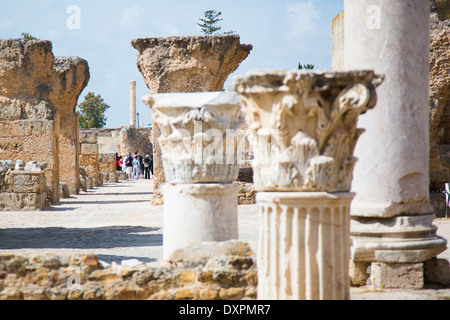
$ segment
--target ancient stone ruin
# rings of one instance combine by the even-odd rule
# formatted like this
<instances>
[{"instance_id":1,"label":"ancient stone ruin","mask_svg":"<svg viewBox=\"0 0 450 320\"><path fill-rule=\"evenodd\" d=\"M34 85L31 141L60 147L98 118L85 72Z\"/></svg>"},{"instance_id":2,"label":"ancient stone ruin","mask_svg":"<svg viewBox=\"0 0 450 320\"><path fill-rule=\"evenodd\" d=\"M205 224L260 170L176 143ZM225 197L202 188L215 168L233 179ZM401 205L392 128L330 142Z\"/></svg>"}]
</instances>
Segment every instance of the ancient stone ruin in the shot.
<instances>
[{"instance_id":1,"label":"ancient stone ruin","mask_svg":"<svg viewBox=\"0 0 450 320\"><path fill-rule=\"evenodd\" d=\"M221 35L219 36L197 36L135 39L131 43L133 47L139 51L137 65L146 83L152 94L163 93L221 91L228 76L237 69L240 63L246 59L252 49L251 45L240 44L240 37L236 35ZM161 187L165 180L161 157L161 150L156 142L154 148L154 187L153 204L162 204ZM161 134L157 125L153 125L153 141L157 141Z\"/></svg>"},{"instance_id":2,"label":"ancient stone ruin","mask_svg":"<svg viewBox=\"0 0 450 320\"><path fill-rule=\"evenodd\" d=\"M43 170L47 167L47 163L41 163L37 161L31 161L27 163L21 160L14 162L10 160L6 161L0 161L0 211L43 211L48 205L46 189L46 177Z\"/></svg>"},{"instance_id":3,"label":"ancient stone ruin","mask_svg":"<svg viewBox=\"0 0 450 320\"><path fill-rule=\"evenodd\" d=\"M383 13L384 28L370 30L368 35L366 14L359 9L373 5L382 6L382 1L358 0L346 0L344 16L345 22L345 44L344 63L346 69L369 69L385 75L387 80L377 90L379 103L376 108L361 117L359 125L366 131L355 149L355 155L359 160L355 167L352 189L356 196L351 205L352 262L356 265L355 270L362 270L366 277L371 276L371 283L384 283L385 287L397 287L399 282L414 288L423 287L424 267L428 261L436 261L435 257L446 249L447 241L437 235L433 221L436 217L429 199L429 110L425 106L429 105L430 8L428 1L414 1L414 6L407 2L398 2ZM369 266L374 270L384 269L381 273L366 273ZM407 271L412 268L419 270L414 276ZM409 52L408 59L404 59L404 52Z\"/></svg>"},{"instance_id":4,"label":"ancient stone ruin","mask_svg":"<svg viewBox=\"0 0 450 320\"><path fill-rule=\"evenodd\" d=\"M152 108L153 123L158 125L161 133L158 143L162 153L162 159L166 181L163 187L163 194L167 200L164 205L164 257L168 258L176 249L180 249L192 242L225 241L238 238L238 204L237 200L238 186L232 183L238 178L239 167L237 163L236 140L234 136L228 135L230 131L234 132L241 127L244 121L244 115L241 111L238 97L235 93L223 92L203 92L201 93L179 93L159 94L143 97L144 102Z\"/></svg>"},{"instance_id":5,"label":"ancient stone ruin","mask_svg":"<svg viewBox=\"0 0 450 320\"><path fill-rule=\"evenodd\" d=\"M449 124L450 114L450 53L448 49L450 46L450 15L445 15L443 10L438 10L440 7L435 7L431 16L430 49L430 188L432 192L441 192L437 200L444 204L445 203L444 196L442 193L445 188L444 184L450 182L450 159L448 154L450 150L450 128ZM444 7L450 8L450 1L440 1L441 5Z\"/></svg>"},{"instance_id":6,"label":"ancient stone ruin","mask_svg":"<svg viewBox=\"0 0 450 320\"><path fill-rule=\"evenodd\" d=\"M26 162L35 160L49 163L45 171L47 182L47 195L51 203L59 203L59 152L60 118L57 108L57 103L54 99L53 86L56 77L55 60L52 51L52 44L48 41L27 41L16 39L0 40L0 155L1 159L22 160Z\"/></svg>"},{"instance_id":7,"label":"ancient stone ruin","mask_svg":"<svg viewBox=\"0 0 450 320\"><path fill-rule=\"evenodd\" d=\"M196 244L175 252L163 267L154 267L138 261L124 261L120 264L111 265L103 263L94 255L35 255L23 256L10 254L0 256L0 300L242 300L256 300L257 277L255 256L247 244L236 241L229 242Z\"/></svg>"},{"instance_id":8,"label":"ancient stone ruin","mask_svg":"<svg viewBox=\"0 0 450 320\"><path fill-rule=\"evenodd\" d=\"M56 107L60 117L59 156L59 172L60 182L67 184L70 194L78 194L80 190L79 181L79 170L80 162L78 149L79 131L78 116L76 112L77 102L80 94L87 85L90 76L88 62L82 58L58 57L55 60L56 80L53 86L53 94Z\"/></svg>"},{"instance_id":9,"label":"ancient stone ruin","mask_svg":"<svg viewBox=\"0 0 450 320\"><path fill-rule=\"evenodd\" d=\"M349 298L348 264L350 247L349 238L349 214L350 204L354 196L350 191L356 159L353 155L354 148L362 132L356 128L359 115L374 107L376 102L376 88L384 79L370 71L331 73L281 72L254 72L234 78L234 89L242 98L241 104L250 128L249 140L255 153L255 159L253 163L255 186L258 192L256 200L260 207L262 219L258 257L258 299L328 300Z\"/></svg>"}]
</instances>

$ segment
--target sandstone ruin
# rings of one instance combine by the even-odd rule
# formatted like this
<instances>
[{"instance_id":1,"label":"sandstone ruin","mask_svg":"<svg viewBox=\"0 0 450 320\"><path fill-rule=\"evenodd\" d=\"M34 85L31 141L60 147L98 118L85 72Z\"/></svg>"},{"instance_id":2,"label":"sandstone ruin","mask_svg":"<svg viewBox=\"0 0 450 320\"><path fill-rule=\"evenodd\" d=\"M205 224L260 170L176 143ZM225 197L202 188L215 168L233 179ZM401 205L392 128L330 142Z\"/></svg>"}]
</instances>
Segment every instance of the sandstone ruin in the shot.
<instances>
[{"instance_id":1,"label":"sandstone ruin","mask_svg":"<svg viewBox=\"0 0 450 320\"><path fill-rule=\"evenodd\" d=\"M47 207L46 178L44 171L47 165L46 163L40 163L37 161L32 161L26 164L21 159L15 163L10 160L8 161L0 161L0 211L42 211Z\"/></svg>"},{"instance_id":2,"label":"sandstone ruin","mask_svg":"<svg viewBox=\"0 0 450 320\"><path fill-rule=\"evenodd\" d=\"M251 45L240 44L240 37L236 35L198 36L134 39L130 44L139 51L137 65L146 83L152 94L163 93L221 91L228 76L237 69L240 63L246 59L252 49ZM161 158L161 151L159 145L154 143L154 191L153 204L162 204L161 186L165 181ZM157 141L161 134L159 128L153 124L153 141Z\"/></svg>"},{"instance_id":3,"label":"sandstone ruin","mask_svg":"<svg viewBox=\"0 0 450 320\"><path fill-rule=\"evenodd\" d=\"M53 87L53 94L56 107L60 115L59 157L59 172L60 182L66 183L69 189L70 194L78 194L80 190L79 181L79 166L80 164L78 146L79 131L78 118L76 111L77 102L82 90L86 87L90 77L88 64L86 60L80 58L58 57L55 60L56 80Z\"/></svg>"},{"instance_id":4,"label":"sandstone ruin","mask_svg":"<svg viewBox=\"0 0 450 320\"><path fill-rule=\"evenodd\" d=\"M60 118L57 108L57 103L54 99L54 84L56 79L55 60L52 51L52 43L48 41L27 41L19 39L7 39L0 42L0 158L6 160L22 160L26 162L35 160L48 163L48 167L45 170L47 182L47 195L52 204L59 203L59 152Z\"/></svg>"}]
</instances>

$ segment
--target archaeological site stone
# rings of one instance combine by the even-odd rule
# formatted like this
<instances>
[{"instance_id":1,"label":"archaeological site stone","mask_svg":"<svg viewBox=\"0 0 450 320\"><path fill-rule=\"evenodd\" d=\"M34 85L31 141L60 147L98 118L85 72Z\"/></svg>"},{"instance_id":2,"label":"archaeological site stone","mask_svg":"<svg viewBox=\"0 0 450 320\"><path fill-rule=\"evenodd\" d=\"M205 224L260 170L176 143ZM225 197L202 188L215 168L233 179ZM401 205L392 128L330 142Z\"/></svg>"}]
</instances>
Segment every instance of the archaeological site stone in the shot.
<instances>
[{"instance_id":1,"label":"archaeological site stone","mask_svg":"<svg viewBox=\"0 0 450 320\"><path fill-rule=\"evenodd\" d=\"M116 183L118 182L118 178L116 170L116 157L115 153L99 153L98 158L99 172L104 175L103 176L103 183Z\"/></svg>"},{"instance_id":2,"label":"archaeological site stone","mask_svg":"<svg viewBox=\"0 0 450 320\"><path fill-rule=\"evenodd\" d=\"M414 264L432 259L446 249L446 240L436 235L436 229L432 224L435 217L429 198L429 149L430 143L429 122L430 36L430 3L426 1L346 0L344 12L345 46L345 69L369 69L385 74L386 80L377 91L379 100L376 108L360 118L359 126L366 131L355 148L355 155L359 160L355 167L352 189L356 196L351 205L352 260L356 263L376 262L389 264L402 263ZM379 17L368 17L367 9L370 5L379 9ZM405 52L409 56L405 60Z\"/></svg>"},{"instance_id":3,"label":"archaeological site stone","mask_svg":"<svg viewBox=\"0 0 450 320\"><path fill-rule=\"evenodd\" d=\"M84 167L87 175L93 180L93 184L97 187L101 185L101 181L99 172L99 157L97 139L97 134L96 130L90 129L80 129L79 143L80 153L80 166Z\"/></svg>"},{"instance_id":4,"label":"archaeological site stone","mask_svg":"<svg viewBox=\"0 0 450 320\"><path fill-rule=\"evenodd\" d=\"M237 69L240 63L246 59L252 49L251 45L240 44L240 37L236 35L215 35L211 36L196 36L134 39L131 45L139 51L137 65L146 83L152 94L162 93L189 92L221 91L228 76ZM154 149L154 187L153 204L163 204L160 189L165 180L159 145L155 142ZM153 141L157 141L161 133L157 125L153 124Z\"/></svg>"},{"instance_id":5,"label":"archaeological site stone","mask_svg":"<svg viewBox=\"0 0 450 320\"><path fill-rule=\"evenodd\" d=\"M66 183L69 189L70 194L78 194L80 190L79 181L79 154L78 149L79 129L78 116L76 112L77 103L79 96L88 83L90 77L88 64L86 60L76 57L57 57L55 60L56 80L54 84L53 98L60 116L59 154L59 171L60 181Z\"/></svg>"},{"instance_id":6,"label":"archaeological site stone","mask_svg":"<svg viewBox=\"0 0 450 320\"><path fill-rule=\"evenodd\" d=\"M41 169L46 167L46 164L35 161L26 164L21 160L17 160L14 166L12 161L0 161L0 211L43 211L47 206L46 177L45 173Z\"/></svg>"},{"instance_id":7,"label":"archaeological site stone","mask_svg":"<svg viewBox=\"0 0 450 320\"><path fill-rule=\"evenodd\" d=\"M241 127L244 121L244 115L241 111L238 97L235 93L219 92L204 92L202 93L179 93L159 94L146 96L142 99L152 110L153 123L157 125L161 133L158 142L161 149L163 166L167 183L163 187L163 194L166 199L164 206L164 257L168 258L173 251L192 243L211 241L225 241L238 238L237 217L237 203L238 185L232 183L238 178L239 168L237 160L235 131Z\"/></svg>"},{"instance_id":8,"label":"archaeological site stone","mask_svg":"<svg viewBox=\"0 0 450 320\"><path fill-rule=\"evenodd\" d=\"M448 49L450 46L450 14L445 18L441 11L436 7L431 16L430 49L430 187L431 191L441 192L440 201L445 204L445 198L442 192L445 188L445 183L450 182L450 158L448 154L450 150L450 128L448 120L450 116L450 53ZM445 7L450 12L450 1L441 1L442 6L446 2Z\"/></svg>"},{"instance_id":9,"label":"archaeological site stone","mask_svg":"<svg viewBox=\"0 0 450 320\"><path fill-rule=\"evenodd\" d=\"M255 155L253 166L255 187L258 192L256 199L261 211L261 223L258 259L258 299L310 300L325 299L349 299L349 281L348 266L350 249L349 236L349 208L354 195L350 191L354 166L357 160L353 155L354 148L362 131L356 128L359 115L374 107L376 102L376 88L384 79L371 71L331 72L318 73L299 71L256 71L234 78L234 89L241 97L241 104L246 116L250 132L249 140Z\"/></svg>"},{"instance_id":10,"label":"archaeological site stone","mask_svg":"<svg viewBox=\"0 0 450 320\"><path fill-rule=\"evenodd\" d=\"M53 205L59 202L59 152L60 120L57 103L54 98L58 91L56 84L55 58L52 52L52 43L48 41L27 41L19 39L2 39L0 43L0 155L1 159L22 160L26 162L36 160L49 163L44 171L46 175L47 187L47 196Z\"/></svg>"}]
</instances>

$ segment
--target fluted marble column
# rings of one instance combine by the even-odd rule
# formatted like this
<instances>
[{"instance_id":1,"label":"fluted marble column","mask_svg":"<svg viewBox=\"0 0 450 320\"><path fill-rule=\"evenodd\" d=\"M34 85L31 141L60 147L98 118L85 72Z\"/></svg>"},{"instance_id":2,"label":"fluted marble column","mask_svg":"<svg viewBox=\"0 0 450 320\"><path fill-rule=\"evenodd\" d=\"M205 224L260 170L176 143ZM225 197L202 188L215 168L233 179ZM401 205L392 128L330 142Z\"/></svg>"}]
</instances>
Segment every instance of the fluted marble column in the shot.
<instances>
[{"instance_id":1,"label":"fluted marble column","mask_svg":"<svg viewBox=\"0 0 450 320\"><path fill-rule=\"evenodd\" d=\"M352 258L354 262L369 263L373 262L392 263L415 263L433 259L446 248L446 241L436 235L436 228L432 223L435 217L429 198L429 56L430 2L423 0L393 1L382 0L345 0L345 69L372 69L377 72L385 74L386 80L378 89L378 105L374 110L360 118L359 125L366 130L355 150L355 155L359 160L355 168L352 190L356 195L351 207Z\"/></svg>"},{"instance_id":2,"label":"fluted marble column","mask_svg":"<svg viewBox=\"0 0 450 320\"><path fill-rule=\"evenodd\" d=\"M250 142L256 157L253 163L255 187L259 191L256 199L261 211L261 223L258 259L258 299L305 299L310 300L349 299L349 281L348 266L350 250L349 235L349 210L354 194L350 192L353 168L356 160L353 156L353 150L361 132L356 127L358 116L374 106L376 101L375 88L383 79L370 71L360 71L341 73L315 73L295 71L255 72L234 78L235 91L242 97L241 103L250 127Z\"/></svg>"},{"instance_id":3,"label":"fluted marble column","mask_svg":"<svg viewBox=\"0 0 450 320\"><path fill-rule=\"evenodd\" d=\"M233 93L209 92L207 93L184 93L158 94L144 97L144 102L152 108L153 120L161 130L161 135L158 141L161 148L162 160L166 181L162 189L164 197L164 223L163 258L168 259L175 250L195 242L226 241L238 238L237 194L239 187L232 182L238 178L239 166L237 162L236 143L234 132L240 128L244 120L244 116L240 109L239 98Z\"/></svg>"}]
</instances>

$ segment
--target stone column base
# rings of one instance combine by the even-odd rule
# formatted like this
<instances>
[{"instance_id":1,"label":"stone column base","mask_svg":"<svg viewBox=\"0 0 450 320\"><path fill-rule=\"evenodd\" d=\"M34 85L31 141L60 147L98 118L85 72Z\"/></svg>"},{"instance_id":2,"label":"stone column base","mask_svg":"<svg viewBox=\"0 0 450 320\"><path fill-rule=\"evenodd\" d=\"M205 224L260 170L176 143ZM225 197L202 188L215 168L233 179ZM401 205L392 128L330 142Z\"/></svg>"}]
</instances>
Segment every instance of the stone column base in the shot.
<instances>
[{"instance_id":1,"label":"stone column base","mask_svg":"<svg viewBox=\"0 0 450 320\"><path fill-rule=\"evenodd\" d=\"M420 289L427 285L434 285L450 287L450 269L449 262L445 259L434 259L423 262L413 263L386 263L376 262L372 263L351 261L350 266L350 277L352 286L361 286L370 285L378 288L393 289Z\"/></svg>"},{"instance_id":2,"label":"stone column base","mask_svg":"<svg viewBox=\"0 0 450 320\"><path fill-rule=\"evenodd\" d=\"M356 262L373 262L396 263L414 263L421 262L433 259L447 248L447 241L436 234L437 227L433 225L434 214L422 215L399 216L392 218L369 218L353 216L351 220L352 254L352 259Z\"/></svg>"},{"instance_id":3,"label":"stone column base","mask_svg":"<svg viewBox=\"0 0 450 320\"><path fill-rule=\"evenodd\" d=\"M371 264L370 284L377 288L391 289L395 288L400 289L420 289L424 287L424 267L423 263L385 263L375 262Z\"/></svg>"},{"instance_id":4,"label":"stone column base","mask_svg":"<svg viewBox=\"0 0 450 320\"><path fill-rule=\"evenodd\" d=\"M238 207L237 200L238 186L234 184L179 184L175 185L167 183L162 188L164 199L164 226L163 249L163 258L168 259L173 252L177 249L183 248L192 243L208 242L215 241L225 241L238 239Z\"/></svg>"},{"instance_id":5,"label":"stone column base","mask_svg":"<svg viewBox=\"0 0 450 320\"><path fill-rule=\"evenodd\" d=\"M349 208L354 193L298 192L259 192L256 199L261 211L261 227L258 260L258 299L265 300L342 300L349 299L349 270L350 246L349 242L350 222Z\"/></svg>"}]
</instances>

